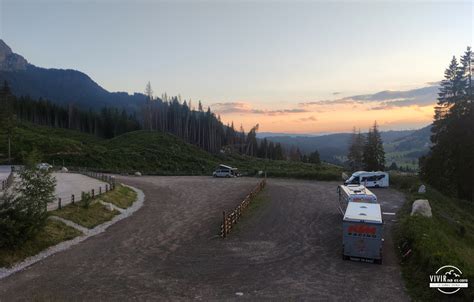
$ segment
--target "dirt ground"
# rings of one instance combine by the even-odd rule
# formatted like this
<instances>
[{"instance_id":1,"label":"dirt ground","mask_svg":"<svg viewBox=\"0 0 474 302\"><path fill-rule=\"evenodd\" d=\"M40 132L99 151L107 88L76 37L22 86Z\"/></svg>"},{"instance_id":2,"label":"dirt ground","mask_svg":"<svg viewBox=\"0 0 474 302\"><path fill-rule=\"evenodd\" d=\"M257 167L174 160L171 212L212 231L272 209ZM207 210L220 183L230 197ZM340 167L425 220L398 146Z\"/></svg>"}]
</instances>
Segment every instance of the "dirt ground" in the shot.
<instances>
[{"instance_id":1,"label":"dirt ground","mask_svg":"<svg viewBox=\"0 0 474 302\"><path fill-rule=\"evenodd\" d=\"M112 226L104 233L89 239L71 249L48 258L25 270L0 281L0 301L25 300L112 300L116 301L143 300L287 300L394 301L407 300L394 252L389 230L396 216L385 216L384 264L380 265L341 260L341 217L337 209L336 182L324 182L269 179L267 188L263 192L266 200L243 219L234 233L224 240L217 237L222 211L233 208L259 180L253 178L217 179L206 177L128 177L119 180L143 190L146 196L144 207L132 216ZM394 212L403 202L403 195L391 189L376 189L376 193L385 212Z\"/></svg>"}]
</instances>

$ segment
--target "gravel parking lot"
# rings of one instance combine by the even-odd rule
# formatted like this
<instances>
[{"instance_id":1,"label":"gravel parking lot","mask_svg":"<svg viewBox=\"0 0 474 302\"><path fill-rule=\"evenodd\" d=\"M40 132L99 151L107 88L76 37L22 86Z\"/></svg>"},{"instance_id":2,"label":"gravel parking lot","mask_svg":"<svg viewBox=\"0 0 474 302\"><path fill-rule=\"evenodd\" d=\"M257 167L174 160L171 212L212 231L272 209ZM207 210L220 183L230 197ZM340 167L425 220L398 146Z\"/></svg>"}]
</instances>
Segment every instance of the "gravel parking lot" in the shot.
<instances>
[{"instance_id":1,"label":"gravel parking lot","mask_svg":"<svg viewBox=\"0 0 474 302\"><path fill-rule=\"evenodd\" d=\"M189 300L285 300L398 301L407 299L394 252L390 230L394 216L386 215L384 257L384 264L380 265L341 260L341 217L337 209L336 183L277 179L270 179L263 193L267 201L244 218L236 230L225 240L217 237L222 211L231 209L257 184L258 178L218 179L206 177L123 177L119 180L144 191L146 198L144 206L132 216L110 227L106 232L0 281L0 296L2 301L23 300ZM403 195L391 189L376 189L376 193L385 212L394 212L403 202Z\"/></svg>"}]
</instances>

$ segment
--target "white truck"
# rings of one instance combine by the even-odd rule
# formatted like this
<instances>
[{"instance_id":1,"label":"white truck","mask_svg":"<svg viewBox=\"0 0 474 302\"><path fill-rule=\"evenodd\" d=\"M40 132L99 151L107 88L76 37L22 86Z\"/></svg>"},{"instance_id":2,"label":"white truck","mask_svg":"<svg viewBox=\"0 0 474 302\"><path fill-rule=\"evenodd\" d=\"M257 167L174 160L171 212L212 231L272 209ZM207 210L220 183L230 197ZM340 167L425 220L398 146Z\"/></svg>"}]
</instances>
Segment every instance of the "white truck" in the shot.
<instances>
[{"instance_id":1,"label":"white truck","mask_svg":"<svg viewBox=\"0 0 474 302\"><path fill-rule=\"evenodd\" d=\"M376 203L349 202L343 220L343 259L347 260L351 258L357 258L361 260L370 260L381 265L382 261L383 233L383 223L380 204Z\"/></svg>"},{"instance_id":2,"label":"white truck","mask_svg":"<svg viewBox=\"0 0 474 302\"><path fill-rule=\"evenodd\" d=\"M339 201L339 209L342 215L346 212L346 208L350 202L360 202L373 203L377 203L377 199L376 195L362 185L339 185L337 191L338 189Z\"/></svg>"},{"instance_id":3,"label":"white truck","mask_svg":"<svg viewBox=\"0 0 474 302\"><path fill-rule=\"evenodd\" d=\"M358 171L352 174L351 177L346 180L344 184L348 185L351 184L360 184L366 187L373 187L377 188L382 187L389 187L389 174L386 172L378 171L374 172Z\"/></svg>"}]
</instances>

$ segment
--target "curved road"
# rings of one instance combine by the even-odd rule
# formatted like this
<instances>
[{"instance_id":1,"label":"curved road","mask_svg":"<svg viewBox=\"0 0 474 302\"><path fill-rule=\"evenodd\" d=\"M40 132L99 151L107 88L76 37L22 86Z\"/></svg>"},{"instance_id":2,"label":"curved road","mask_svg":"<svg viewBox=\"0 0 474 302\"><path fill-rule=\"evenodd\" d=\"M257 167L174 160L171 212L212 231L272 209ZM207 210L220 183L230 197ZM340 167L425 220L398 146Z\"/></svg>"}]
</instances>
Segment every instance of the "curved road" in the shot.
<instances>
[{"instance_id":1,"label":"curved road","mask_svg":"<svg viewBox=\"0 0 474 302\"><path fill-rule=\"evenodd\" d=\"M237 229L225 240L216 237L222 211L232 209L259 181L253 178L225 179L214 179L207 177L120 177L121 181L145 191L146 199L143 208L129 218L119 222L101 234L0 281L0 301L29 300L158 300L225 300L234 299L263 300L339 300L398 301L407 299L394 253L389 229L395 216L386 216L384 265L343 261L341 255L341 218L336 207L336 183L270 179L264 193L265 201L242 220ZM384 211L393 212L403 203L403 195L391 189L380 189L376 192Z\"/></svg>"}]
</instances>

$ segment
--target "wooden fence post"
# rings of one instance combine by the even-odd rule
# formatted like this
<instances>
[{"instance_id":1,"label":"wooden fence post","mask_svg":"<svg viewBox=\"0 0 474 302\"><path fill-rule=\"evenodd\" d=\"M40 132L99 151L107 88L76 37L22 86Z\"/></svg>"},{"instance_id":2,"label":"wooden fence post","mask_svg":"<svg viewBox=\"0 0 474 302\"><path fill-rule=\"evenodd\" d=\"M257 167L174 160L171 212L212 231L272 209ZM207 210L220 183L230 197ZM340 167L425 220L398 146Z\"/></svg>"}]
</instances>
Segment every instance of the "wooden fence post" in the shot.
<instances>
[{"instance_id":1,"label":"wooden fence post","mask_svg":"<svg viewBox=\"0 0 474 302\"><path fill-rule=\"evenodd\" d=\"M100 186L99 187L99 195L103 194L102 193L102 190Z\"/></svg>"},{"instance_id":2,"label":"wooden fence post","mask_svg":"<svg viewBox=\"0 0 474 302\"><path fill-rule=\"evenodd\" d=\"M222 233L223 238L226 238L227 232L227 224L226 213L227 212L223 211L223 235Z\"/></svg>"},{"instance_id":3,"label":"wooden fence post","mask_svg":"<svg viewBox=\"0 0 474 302\"><path fill-rule=\"evenodd\" d=\"M73 193L71 196L71 200L72 204L75 204L75 197Z\"/></svg>"},{"instance_id":4,"label":"wooden fence post","mask_svg":"<svg viewBox=\"0 0 474 302\"><path fill-rule=\"evenodd\" d=\"M91 192L92 198L94 198L94 189L92 189Z\"/></svg>"},{"instance_id":5,"label":"wooden fence post","mask_svg":"<svg viewBox=\"0 0 474 302\"><path fill-rule=\"evenodd\" d=\"M62 207L61 202L61 198L58 198L58 209L61 209Z\"/></svg>"}]
</instances>

